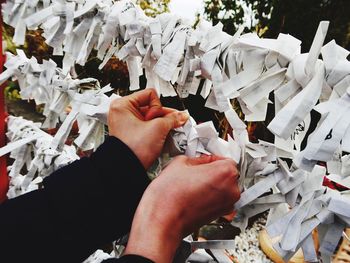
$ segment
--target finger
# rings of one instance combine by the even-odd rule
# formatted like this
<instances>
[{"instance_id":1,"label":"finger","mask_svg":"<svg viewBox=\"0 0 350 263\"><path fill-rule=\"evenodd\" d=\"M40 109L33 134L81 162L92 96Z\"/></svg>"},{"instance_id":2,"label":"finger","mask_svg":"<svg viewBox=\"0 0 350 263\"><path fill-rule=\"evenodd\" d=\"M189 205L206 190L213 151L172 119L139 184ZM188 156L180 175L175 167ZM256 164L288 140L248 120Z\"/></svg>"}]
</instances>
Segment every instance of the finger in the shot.
<instances>
[{"instance_id":1,"label":"finger","mask_svg":"<svg viewBox=\"0 0 350 263\"><path fill-rule=\"evenodd\" d=\"M231 222L236 215L237 213L237 211L233 210L233 206L230 210L230 213L227 214L221 217L225 218L227 221Z\"/></svg>"},{"instance_id":2,"label":"finger","mask_svg":"<svg viewBox=\"0 0 350 263\"><path fill-rule=\"evenodd\" d=\"M163 116L169 113L176 111L175 109L168 108L164 107L160 108L150 108L150 106L143 106L139 108L141 113L144 115L150 114L148 113L150 110L154 110L157 109L157 111L161 111L162 112L162 116ZM148 120L152 119L154 118L150 118Z\"/></svg>"},{"instance_id":3,"label":"finger","mask_svg":"<svg viewBox=\"0 0 350 263\"><path fill-rule=\"evenodd\" d=\"M234 209L232 205L232 207L230 209L229 213L226 214L222 216L223 218L230 222L233 220L237 213Z\"/></svg>"},{"instance_id":4,"label":"finger","mask_svg":"<svg viewBox=\"0 0 350 263\"><path fill-rule=\"evenodd\" d=\"M217 175L221 175L228 176L233 179L234 182L236 182L238 178L238 171L236 165L236 164L233 160L229 159L221 159L205 164L204 164L200 167L209 174Z\"/></svg>"},{"instance_id":5,"label":"finger","mask_svg":"<svg viewBox=\"0 0 350 263\"><path fill-rule=\"evenodd\" d=\"M219 167L221 166L226 167L230 167L230 168L234 167L235 170L237 170L237 166L236 162L229 158L227 158L220 156L215 156L214 154L212 162L207 164L211 164L211 166L215 167Z\"/></svg>"},{"instance_id":6,"label":"finger","mask_svg":"<svg viewBox=\"0 0 350 263\"><path fill-rule=\"evenodd\" d=\"M147 115L149 117L145 118L145 120L149 120L153 119L157 117L162 117L170 113L177 111L176 109L165 107L160 107L162 108L156 107L150 108L150 106L143 106L139 108L141 113L145 116Z\"/></svg>"},{"instance_id":7,"label":"finger","mask_svg":"<svg viewBox=\"0 0 350 263\"><path fill-rule=\"evenodd\" d=\"M164 110L165 115L170 113L177 112L178 112L178 110L173 108L166 107L162 107L163 112Z\"/></svg>"},{"instance_id":8,"label":"finger","mask_svg":"<svg viewBox=\"0 0 350 263\"><path fill-rule=\"evenodd\" d=\"M144 89L144 90L134 93L131 96L130 94L131 99L136 105L138 107L145 107L143 106L156 107L161 108L162 106L159 98L157 92L153 89Z\"/></svg>"},{"instance_id":9,"label":"finger","mask_svg":"<svg viewBox=\"0 0 350 263\"><path fill-rule=\"evenodd\" d=\"M161 107L163 108L153 107L151 108L149 108L147 112L146 112L144 116L146 121L154 119L159 117L163 117L171 113L176 112L178 111L176 110L171 108Z\"/></svg>"},{"instance_id":10,"label":"finger","mask_svg":"<svg viewBox=\"0 0 350 263\"><path fill-rule=\"evenodd\" d=\"M149 106L144 106L139 108L141 113L142 113L143 116L145 116L149 110Z\"/></svg>"},{"instance_id":11,"label":"finger","mask_svg":"<svg viewBox=\"0 0 350 263\"><path fill-rule=\"evenodd\" d=\"M153 120L156 124L158 126L163 127L164 130L161 131L167 134L168 134L171 129L177 128L185 124L189 117L189 115L185 112L181 112L175 111L173 112L168 114L161 118L157 118Z\"/></svg>"},{"instance_id":12,"label":"finger","mask_svg":"<svg viewBox=\"0 0 350 263\"><path fill-rule=\"evenodd\" d=\"M222 160L226 159L226 158L218 156L212 155L204 155L204 154L199 157L193 158L188 158L187 163L190 165L196 165L207 164L218 160Z\"/></svg>"}]
</instances>

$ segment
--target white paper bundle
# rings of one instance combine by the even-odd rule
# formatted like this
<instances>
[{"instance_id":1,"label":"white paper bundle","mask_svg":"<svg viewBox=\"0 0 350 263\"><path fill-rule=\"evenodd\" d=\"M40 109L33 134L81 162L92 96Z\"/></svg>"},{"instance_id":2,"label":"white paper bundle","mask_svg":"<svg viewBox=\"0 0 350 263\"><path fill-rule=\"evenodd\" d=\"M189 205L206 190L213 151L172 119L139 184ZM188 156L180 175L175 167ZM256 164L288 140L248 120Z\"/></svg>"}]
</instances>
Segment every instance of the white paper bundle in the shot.
<instances>
[{"instance_id":1,"label":"white paper bundle","mask_svg":"<svg viewBox=\"0 0 350 263\"><path fill-rule=\"evenodd\" d=\"M5 147L1 148L0 154L1 156L10 152L11 152L10 157L16 160L14 162L8 169L10 178L10 185L8 193L8 198L13 198L30 191L38 189L39 185L42 181L42 179L49 175L56 170L80 158L76 153L76 147L65 145L59 150L51 147L54 138L40 129L41 124L25 120L20 117L14 117L10 116L8 119L8 129L7 136L10 142Z\"/></svg>"}]
</instances>

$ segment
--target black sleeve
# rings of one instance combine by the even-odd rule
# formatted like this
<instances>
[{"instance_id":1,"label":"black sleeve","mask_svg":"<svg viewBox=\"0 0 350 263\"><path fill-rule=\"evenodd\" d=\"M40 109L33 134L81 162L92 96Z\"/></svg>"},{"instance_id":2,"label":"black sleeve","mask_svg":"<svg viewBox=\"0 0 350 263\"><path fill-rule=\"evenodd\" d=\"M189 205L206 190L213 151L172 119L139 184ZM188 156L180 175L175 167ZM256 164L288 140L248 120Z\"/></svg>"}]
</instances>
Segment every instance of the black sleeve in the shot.
<instances>
[{"instance_id":1,"label":"black sleeve","mask_svg":"<svg viewBox=\"0 0 350 263\"><path fill-rule=\"evenodd\" d=\"M58 170L44 180L44 188L21 196L6 202L0 206L0 262L62 262L66 263L73 262L80 263L99 247L118 238L129 231L135 210L149 182L145 169L131 150L122 142L114 137L109 137L90 158L84 158Z\"/></svg>"},{"instance_id":2,"label":"black sleeve","mask_svg":"<svg viewBox=\"0 0 350 263\"><path fill-rule=\"evenodd\" d=\"M127 255L118 259L114 258L111 258L103 261L102 263L154 263L154 262L146 258L140 256L134 255Z\"/></svg>"}]
</instances>

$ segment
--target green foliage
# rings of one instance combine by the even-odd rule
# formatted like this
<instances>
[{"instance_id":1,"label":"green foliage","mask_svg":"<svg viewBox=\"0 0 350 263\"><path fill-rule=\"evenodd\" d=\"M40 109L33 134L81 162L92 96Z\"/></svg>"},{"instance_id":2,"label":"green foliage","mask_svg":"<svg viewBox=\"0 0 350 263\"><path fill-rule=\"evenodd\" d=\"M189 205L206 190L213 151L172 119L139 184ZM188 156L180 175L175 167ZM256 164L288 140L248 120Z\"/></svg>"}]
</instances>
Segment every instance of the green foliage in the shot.
<instances>
[{"instance_id":1,"label":"green foliage","mask_svg":"<svg viewBox=\"0 0 350 263\"><path fill-rule=\"evenodd\" d=\"M258 32L263 32L267 25L272 8L272 1L266 0L217 0L213 1L205 0L205 14L207 19L211 21L215 24L219 22L223 23L225 31L230 34L234 34L240 25L244 25L246 31L250 31L254 29Z\"/></svg>"},{"instance_id":2,"label":"green foliage","mask_svg":"<svg viewBox=\"0 0 350 263\"><path fill-rule=\"evenodd\" d=\"M171 0L138 0L137 2L144 11L147 16L154 17L159 14L167 12L169 12L169 4Z\"/></svg>"},{"instance_id":3,"label":"green foliage","mask_svg":"<svg viewBox=\"0 0 350 263\"><path fill-rule=\"evenodd\" d=\"M249 17L250 26L251 30L254 26L256 31L259 35L263 35L266 31L271 17L271 13L273 9L273 1L269 0L245 0L246 3L249 11L247 12L250 14L245 16Z\"/></svg>"},{"instance_id":4,"label":"green foliage","mask_svg":"<svg viewBox=\"0 0 350 263\"><path fill-rule=\"evenodd\" d=\"M269 29L265 35L269 37L276 37L281 32L290 34L298 38L303 41L302 48L303 52L307 52L311 46L315 32L316 32L319 22L323 20L330 20L330 25L327 37L326 42L335 39L338 44L350 50L350 15L350 1L346 0L310 0L306 1L300 0L273 0L273 9L269 25Z\"/></svg>"},{"instance_id":5,"label":"green foliage","mask_svg":"<svg viewBox=\"0 0 350 263\"><path fill-rule=\"evenodd\" d=\"M39 63L41 63L43 58L47 60L52 57L52 53L53 49L46 44L43 36L42 35L42 30L38 29L39 30L27 30L25 38L25 44L19 47L15 45L13 41L14 29L6 24L3 24L3 39L5 42L5 51L8 51L13 54L17 54L16 49L18 48L23 49L28 57L32 57L32 56L36 57Z\"/></svg>"},{"instance_id":6,"label":"green foliage","mask_svg":"<svg viewBox=\"0 0 350 263\"><path fill-rule=\"evenodd\" d=\"M13 33L14 35L14 30L12 27L8 26L5 24L4 23L2 28L3 36L3 40L5 44L5 51L8 51L14 54L16 53L16 46L13 42L12 39Z\"/></svg>"},{"instance_id":7,"label":"green foliage","mask_svg":"<svg viewBox=\"0 0 350 263\"><path fill-rule=\"evenodd\" d=\"M10 100L17 101L15 100L20 100L21 98L19 91L19 88L16 82L10 81L9 82L8 80L7 85L4 90L4 93L7 99Z\"/></svg>"},{"instance_id":8,"label":"green foliage","mask_svg":"<svg viewBox=\"0 0 350 263\"><path fill-rule=\"evenodd\" d=\"M98 67L102 61L99 60L96 56L95 50L91 55L85 66L75 65L75 69L79 79L87 78L91 77L99 80L101 87L111 83L112 88L114 88L117 93L124 96L130 93L128 89L130 84L129 79L128 69L125 63L113 56L107 63L102 70L99 70Z\"/></svg>"},{"instance_id":9,"label":"green foliage","mask_svg":"<svg viewBox=\"0 0 350 263\"><path fill-rule=\"evenodd\" d=\"M207 19L211 20L215 24L220 21L223 23L225 31L231 34L235 33L239 25L243 24L246 27L246 31L256 31L260 36L276 38L279 33L288 33L303 41L302 48L303 52L307 52L312 44L313 38L318 26L319 22L323 20L330 20L330 26L327 37L326 42L335 39L338 44L350 50L350 1L346 0L249 0L215 0L213 1L205 0L205 14Z\"/></svg>"},{"instance_id":10,"label":"green foliage","mask_svg":"<svg viewBox=\"0 0 350 263\"><path fill-rule=\"evenodd\" d=\"M239 25L243 24L244 12L243 6L240 1L235 0L229 1L231 0L217 0L211 1L209 0L205 0L205 10L206 18L214 24L221 22L224 26L224 30L228 33L232 35L237 29Z\"/></svg>"}]
</instances>

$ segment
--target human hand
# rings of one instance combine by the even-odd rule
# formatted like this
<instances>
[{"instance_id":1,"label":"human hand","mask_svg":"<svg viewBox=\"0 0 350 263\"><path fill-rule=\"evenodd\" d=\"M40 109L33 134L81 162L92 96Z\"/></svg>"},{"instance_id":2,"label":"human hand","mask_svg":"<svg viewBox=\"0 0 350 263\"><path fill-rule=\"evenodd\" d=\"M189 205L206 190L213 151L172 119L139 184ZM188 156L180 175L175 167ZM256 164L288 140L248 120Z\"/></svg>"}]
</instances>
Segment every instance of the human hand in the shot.
<instances>
[{"instance_id":1,"label":"human hand","mask_svg":"<svg viewBox=\"0 0 350 263\"><path fill-rule=\"evenodd\" d=\"M201 226L221 216L232 212L234 204L240 197L240 193L237 181L238 177L238 172L235 163L231 160L213 156L204 156L197 158L190 158L183 156L179 156L172 161L150 185L145 192L137 209L133 222L128 244L126 250L126 254L135 254L143 256L152 260L157 263L170 262L182 238Z\"/></svg>"},{"instance_id":2,"label":"human hand","mask_svg":"<svg viewBox=\"0 0 350 263\"><path fill-rule=\"evenodd\" d=\"M126 144L135 154L139 159L145 168L148 169L160 154L168 134L170 130L184 125L188 118L188 114L177 110L163 107L154 89L145 89L128 96L114 100L111 104L108 116L108 120L109 134L118 138Z\"/></svg>"}]
</instances>

